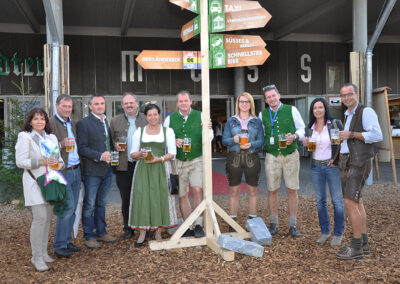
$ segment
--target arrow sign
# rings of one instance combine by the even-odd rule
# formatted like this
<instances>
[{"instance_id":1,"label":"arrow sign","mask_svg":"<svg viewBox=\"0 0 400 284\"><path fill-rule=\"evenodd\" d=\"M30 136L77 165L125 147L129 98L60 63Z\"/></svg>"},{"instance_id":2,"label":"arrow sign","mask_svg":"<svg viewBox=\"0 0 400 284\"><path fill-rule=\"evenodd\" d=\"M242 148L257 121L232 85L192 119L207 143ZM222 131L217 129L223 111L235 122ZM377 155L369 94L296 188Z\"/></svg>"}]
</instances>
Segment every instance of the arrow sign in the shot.
<instances>
[{"instance_id":1,"label":"arrow sign","mask_svg":"<svg viewBox=\"0 0 400 284\"><path fill-rule=\"evenodd\" d=\"M219 1L221 0L214 1L216 0L211 0L209 3L209 14L216 13L221 13L234 12L254 9L263 8L257 1L231 1L227 0ZM198 14L200 13L199 6L199 0L169 0L169 2L174 4L182 8L193 12Z\"/></svg>"},{"instance_id":2,"label":"arrow sign","mask_svg":"<svg viewBox=\"0 0 400 284\"><path fill-rule=\"evenodd\" d=\"M266 44L260 36L241 35L229 34L210 34L210 50L223 49L235 49L239 48L258 47L266 47Z\"/></svg>"},{"instance_id":3,"label":"arrow sign","mask_svg":"<svg viewBox=\"0 0 400 284\"><path fill-rule=\"evenodd\" d=\"M135 60L145 69L183 69L183 62L182 51L176 51L154 50L143 50Z\"/></svg>"},{"instance_id":4,"label":"arrow sign","mask_svg":"<svg viewBox=\"0 0 400 284\"><path fill-rule=\"evenodd\" d=\"M239 30L245 29L260 28L265 26L272 17L264 8L256 9L238 12L223 13L217 14L213 14L209 16L209 23L210 21L209 31L214 33L219 32ZM183 26L181 30L181 34L182 42L186 41L200 33L200 16L198 16Z\"/></svg>"},{"instance_id":5,"label":"arrow sign","mask_svg":"<svg viewBox=\"0 0 400 284\"><path fill-rule=\"evenodd\" d=\"M257 65L262 65L271 54L263 47L252 47L250 48L245 48L222 50L216 50L212 51L212 68L224 68L237 67Z\"/></svg>"}]
</instances>

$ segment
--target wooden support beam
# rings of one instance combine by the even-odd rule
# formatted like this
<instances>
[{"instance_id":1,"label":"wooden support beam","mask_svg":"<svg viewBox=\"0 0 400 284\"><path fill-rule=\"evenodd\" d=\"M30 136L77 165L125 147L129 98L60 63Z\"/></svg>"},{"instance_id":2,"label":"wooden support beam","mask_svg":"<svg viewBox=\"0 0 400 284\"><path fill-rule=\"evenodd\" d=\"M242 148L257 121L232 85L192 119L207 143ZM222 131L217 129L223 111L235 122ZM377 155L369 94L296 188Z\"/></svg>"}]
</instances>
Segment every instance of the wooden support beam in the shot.
<instances>
[{"instance_id":1,"label":"wooden support beam","mask_svg":"<svg viewBox=\"0 0 400 284\"><path fill-rule=\"evenodd\" d=\"M181 248L197 246L202 246L207 245L207 241L206 237L200 238L189 237L187 238L183 238L176 240L170 240L172 239L159 241L154 240L149 242L149 248L152 250L173 249L177 248Z\"/></svg>"},{"instance_id":2,"label":"wooden support beam","mask_svg":"<svg viewBox=\"0 0 400 284\"><path fill-rule=\"evenodd\" d=\"M228 223L236 232L241 233L246 233L246 231L237 223L220 207L217 203L213 202L214 209L217 214L220 215L222 219Z\"/></svg>"},{"instance_id":3,"label":"wooden support beam","mask_svg":"<svg viewBox=\"0 0 400 284\"><path fill-rule=\"evenodd\" d=\"M215 237L210 237L212 238L207 238L207 246L211 249L216 253L220 255L225 261L234 261L235 257L235 253L232 251L227 250L219 246Z\"/></svg>"},{"instance_id":4,"label":"wooden support beam","mask_svg":"<svg viewBox=\"0 0 400 284\"><path fill-rule=\"evenodd\" d=\"M125 4L124 13L122 19L120 31L120 35L122 36L126 36L128 32L129 26L131 22L132 17L136 2L136 0L126 0Z\"/></svg>"},{"instance_id":5,"label":"wooden support beam","mask_svg":"<svg viewBox=\"0 0 400 284\"><path fill-rule=\"evenodd\" d=\"M40 33L40 25L37 19L29 5L27 1L28 0L14 0L14 2L30 27L34 33Z\"/></svg>"},{"instance_id":6,"label":"wooden support beam","mask_svg":"<svg viewBox=\"0 0 400 284\"><path fill-rule=\"evenodd\" d=\"M297 19L290 22L285 25L281 26L274 34L274 39L277 40L289 34L297 31L301 31L302 27L309 24L315 22L319 18L323 17L326 14L346 3L349 0L328 0L314 9L303 15Z\"/></svg>"}]
</instances>

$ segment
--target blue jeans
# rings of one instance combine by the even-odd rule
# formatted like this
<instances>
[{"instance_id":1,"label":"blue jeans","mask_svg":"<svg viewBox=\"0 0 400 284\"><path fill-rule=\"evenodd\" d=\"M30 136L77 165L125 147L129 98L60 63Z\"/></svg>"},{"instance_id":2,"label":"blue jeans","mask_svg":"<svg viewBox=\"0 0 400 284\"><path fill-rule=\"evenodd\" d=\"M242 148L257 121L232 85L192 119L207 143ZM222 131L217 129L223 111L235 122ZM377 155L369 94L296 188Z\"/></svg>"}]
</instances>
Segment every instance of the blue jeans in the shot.
<instances>
[{"instance_id":1,"label":"blue jeans","mask_svg":"<svg viewBox=\"0 0 400 284\"><path fill-rule=\"evenodd\" d=\"M99 176L85 176L84 180L85 188L85 192L82 211L82 225L84 233L84 239L89 240L107 234L106 229L105 215L106 203L112 180L112 171L110 166L107 175L103 177Z\"/></svg>"},{"instance_id":2,"label":"blue jeans","mask_svg":"<svg viewBox=\"0 0 400 284\"><path fill-rule=\"evenodd\" d=\"M70 199L68 201L68 208L64 212L64 217L57 217L57 219L54 234L54 243L53 247L54 251L56 251L63 248L67 248L67 245L70 243L73 226L75 219L75 211L77 207L81 185L81 170L79 166L77 169L71 170L67 170L65 176L68 183L67 188L70 195Z\"/></svg>"},{"instance_id":3,"label":"blue jeans","mask_svg":"<svg viewBox=\"0 0 400 284\"><path fill-rule=\"evenodd\" d=\"M330 234L330 224L327 203L326 183L328 183L329 190L333 206L334 206L334 236L342 236L344 227L344 207L342 194L340 172L339 168L326 165L321 165L313 162L311 170L312 180L314 187L317 203L319 222L322 234Z\"/></svg>"}]
</instances>

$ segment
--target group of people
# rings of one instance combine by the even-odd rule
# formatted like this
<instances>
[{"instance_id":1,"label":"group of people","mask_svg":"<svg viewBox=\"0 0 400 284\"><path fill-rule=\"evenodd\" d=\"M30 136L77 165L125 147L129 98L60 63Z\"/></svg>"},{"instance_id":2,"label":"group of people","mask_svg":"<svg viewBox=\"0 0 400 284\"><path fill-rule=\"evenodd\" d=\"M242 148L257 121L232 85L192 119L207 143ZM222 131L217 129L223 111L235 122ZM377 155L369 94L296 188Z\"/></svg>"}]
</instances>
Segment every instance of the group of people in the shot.
<instances>
[{"instance_id":1,"label":"group of people","mask_svg":"<svg viewBox=\"0 0 400 284\"><path fill-rule=\"evenodd\" d=\"M340 120L331 118L327 102L322 98L317 98L311 103L309 113L309 123L306 128L299 111L295 107L281 103L279 91L275 85L270 85L263 88L265 101L269 106L256 117L253 98L248 92L241 93L236 100L236 114L228 119L223 134L222 141L228 148L226 171L230 189L229 208L232 219L237 219L239 200L239 188L243 173L248 187L248 218L257 217L257 189L261 168L258 154L264 145L266 153L265 160L265 171L267 183L269 212L269 230L272 236L278 234L278 194L283 174L288 196L289 226L289 234L294 237L302 236L297 228L299 176L300 163L297 140L311 151L311 174L315 192L321 235L315 242L324 244L331 236L326 189L328 185L334 210L334 220L333 237L330 243L333 246L341 246L344 227L344 208L346 210L351 222L352 236L349 246L343 246L335 256L339 259L346 260L360 258L370 253L367 230L367 218L361 194L363 186L371 171L371 160L374 155L373 144L382 140L382 135L377 116L373 109L360 104L357 86L353 84L345 84L340 90L340 96L346 108L344 127Z\"/></svg>"},{"instance_id":2,"label":"group of people","mask_svg":"<svg viewBox=\"0 0 400 284\"><path fill-rule=\"evenodd\" d=\"M114 171L122 201L123 239L132 238L136 229L140 233L134 247L141 247L150 231L154 232L155 240L161 240L161 229L177 226L177 216L174 197L171 193L170 178L172 162L176 163L179 176L179 206L182 218L186 219L203 199L202 127L208 128L213 139L212 123L204 120L201 112L191 108L192 102L189 91L180 91L177 95L177 111L168 116L161 125L161 109L155 104L147 104L142 114L138 109L138 101L133 93L125 93L122 99L123 113L114 117L109 124L105 114L106 103L103 96L92 96L89 101L90 114L78 122L71 119L73 104L71 96L61 95L56 100L56 113L51 119L43 109L35 108L30 111L16 143L16 165L24 169L23 180L25 204L32 207L33 218L31 228L32 263L39 272L49 269L46 263L55 261L48 254L47 248L52 208L43 198L40 185L34 180L49 171L48 165L61 172L65 177L69 194L68 207L57 219L54 235L53 253L58 257L68 257L82 249L71 242L71 237L82 179L85 187L82 211L82 224L86 246L90 249L101 248L101 242L110 243L118 239L107 232L105 215L106 203ZM275 85L266 86L263 90L265 101L269 106L256 117L253 97L248 92L241 93L236 100L236 114L227 120L222 136L222 143L228 148L226 170L230 191L229 204L230 216L236 220L239 209L240 185L243 173L248 187L248 218L257 218L257 190L261 168L259 153L265 147L265 170L267 179L270 233L275 236L278 231L278 194L283 174L288 195L289 219L289 233L294 237L301 237L297 227L299 176L300 164L297 141L302 141L304 146L309 146L311 136L316 140L316 150L312 153L311 173L316 195L321 236L316 240L323 245L330 236L330 225L327 207L326 183L328 183L334 209L334 235L330 245L341 245L344 226L344 206L351 220L353 235L350 246L342 248L336 256L340 259L350 259L362 257L369 252L365 210L361 196L361 190L370 171L370 160L373 155L373 144L383 139L376 115L372 109L359 104L359 94L355 85L345 84L340 91L343 103L347 108L344 126L337 120L330 117L326 101L320 98L313 101L310 108L310 122L307 129L296 107L281 103L279 91ZM43 156L39 140L48 140L60 145L60 154L53 157ZM204 237L203 217L199 216L182 237ZM333 145L330 132L332 128L339 129L341 144ZM111 158L117 152L119 165L111 167ZM189 184L193 194L193 207L189 199Z\"/></svg>"}]
</instances>

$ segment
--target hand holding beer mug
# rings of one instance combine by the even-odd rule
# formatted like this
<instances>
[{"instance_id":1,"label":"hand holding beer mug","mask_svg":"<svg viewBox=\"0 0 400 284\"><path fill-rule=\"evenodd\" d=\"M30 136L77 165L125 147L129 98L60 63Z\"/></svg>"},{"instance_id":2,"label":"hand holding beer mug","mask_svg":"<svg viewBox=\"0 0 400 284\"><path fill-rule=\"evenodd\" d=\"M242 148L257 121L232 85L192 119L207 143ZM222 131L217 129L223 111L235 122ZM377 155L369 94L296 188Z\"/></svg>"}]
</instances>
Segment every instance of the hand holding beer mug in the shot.
<instances>
[{"instance_id":1,"label":"hand holding beer mug","mask_svg":"<svg viewBox=\"0 0 400 284\"><path fill-rule=\"evenodd\" d=\"M111 158L110 165L113 166L118 166L119 164L119 152L117 151L112 151L111 154Z\"/></svg>"},{"instance_id":2,"label":"hand holding beer mug","mask_svg":"<svg viewBox=\"0 0 400 284\"><path fill-rule=\"evenodd\" d=\"M122 151L120 152L126 151L127 145L126 141L126 137L124 136L122 136L117 138L117 144L119 148L118 151Z\"/></svg>"},{"instance_id":3,"label":"hand holding beer mug","mask_svg":"<svg viewBox=\"0 0 400 284\"><path fill-rule=\"evenodd\" d=\"M311 152L315 152L316 150L316 137L314 136L312 136L308 138L308 151Z\"/></svg>"},{"instance_id":4,"label":"hand holding beer mug","mask_svg":"<svg viewBox=\"0 0 400 284\"><path fill-rule=\"evenodd\" d=\"M278 134L279 142L279 148L283 149L286 148L287 148L287 144L286 135L285 133L280 133L282 134Z\"/></svg>"},{"instance_id":5,"label":"hand holding beer mug","mask_svg":"<svg viewBox=\"0 0 400 284\"><path fill-rule=\"evenodd\" d=\"M145 147L143 148L146 154L144 156L144 160L147 162L151 162L153 159L152 148L150 147Z\"/></svg>"},{"instance_id":6,"label":"hand holding beer mug","mask_svg":"<svg viewBox=\"0 0 400 284\"><path fill-rule=\"evenodd\" d=\"M59 166L59 163L57 157L51 156L53 157L50 157L47 161L49 168L53 170L58 170Z\"/></svg>"},{"instance_id":7,"label":"hand holding beer mug","mask_svg":"<svg viewBox=\"0 0 400 284\"><path fill-rule=\"evenodd\" d=\"M183 143L183 152L190 152L191 150L191 138L186 137L182 140L184 140Z\"/></svg>"},{"instance_id":8,"label":"hand holding beer mug","mask_svg":"<svg viewBox=\"0 0 400 284\"><path fill-rule=\"evenodd\" d=\"M246 146L244 145L248 144L248 140L249 136L247 130L246 132L242 132L240 135L240 145L242 146Z\"/></svg>"},{"instance_id":9,"label":"hand holding beer mug","mask_svg":"<svg viewBox=\"0 0 400 284\"><path fill-rule=\"evenodd\" d=\"M67 137L65 143L66 148L66 152L74 152L75 150L75 141L74 137Z\"/></svg>"},{"instance_id":10,"label":"hand holding beer mug","mask_svg":"<svg viewBox=\"0 0 400 284\"><path fill-rule=\"evenodd\" d=\"M334 145L338 145L340 144L339 129L333 128L331 130L330 128L331 140L331 144Z\"/></svg>"}]
</instances>

